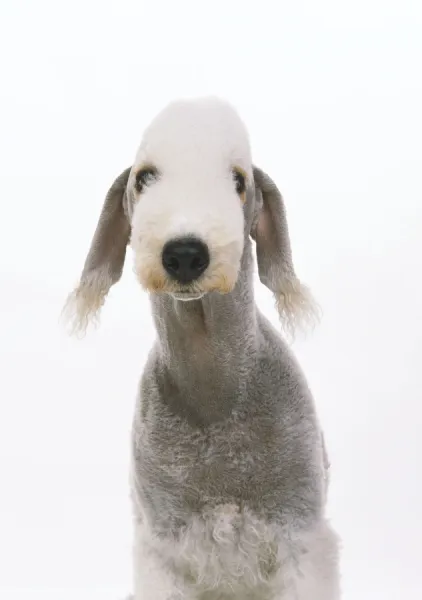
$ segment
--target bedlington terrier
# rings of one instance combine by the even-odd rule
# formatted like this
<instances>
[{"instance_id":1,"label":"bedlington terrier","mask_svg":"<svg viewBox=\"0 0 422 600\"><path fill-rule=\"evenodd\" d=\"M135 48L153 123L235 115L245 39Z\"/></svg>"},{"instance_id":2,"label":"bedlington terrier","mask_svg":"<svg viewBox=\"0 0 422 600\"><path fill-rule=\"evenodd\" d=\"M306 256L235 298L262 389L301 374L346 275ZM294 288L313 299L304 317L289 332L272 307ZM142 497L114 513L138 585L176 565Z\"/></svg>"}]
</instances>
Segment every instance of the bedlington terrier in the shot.
<instances>
[{"instance_id":1,"label":"bedlington terrier","mask_svg":"<svg viewBox=\"0 0 422 600\"><path fill-rule=\"evenodd\" d=\"M301 369L284 338L255 305L253 283L253 254L255 250L260 281L274 293L282 327L290 334L317 314L308 288L297 279L293 265L283 198L273 180L252 162L248 132L234 107L219 98L184 99L170 104L157 115L146 130L132 166L117 177L107 194L79 283L67 302L76 328L83 331L96 318L112 285L121 278L127 245L133 250L135 275L149 295L157 336L142 374L133 422L131 449L131 493L134 517L134 600L336 600L340 597L338 537L325 515L328 461L313 399Z\"/></svg>"}]
</instances>

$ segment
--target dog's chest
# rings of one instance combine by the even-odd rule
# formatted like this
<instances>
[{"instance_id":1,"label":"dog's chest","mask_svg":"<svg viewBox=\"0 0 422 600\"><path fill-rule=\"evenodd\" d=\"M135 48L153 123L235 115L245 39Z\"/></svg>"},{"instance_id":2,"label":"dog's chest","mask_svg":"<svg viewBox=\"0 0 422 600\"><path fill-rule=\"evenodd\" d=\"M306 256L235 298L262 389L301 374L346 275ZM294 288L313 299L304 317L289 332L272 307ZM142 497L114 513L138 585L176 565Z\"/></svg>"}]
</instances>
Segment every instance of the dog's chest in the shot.
<instances>
[{"instance_id":1,"label":"dog's chest","mask_svg":"<svg viewBox=\"0 0 422 600\"><path fill-rule=\"evenodd\" d=\"M246 424L234 418L222 424L209 427L206 431L194 430L181 420L161 417L158 426L144 426L142 434L138 436L135 455L135 466L139 486L143 491L143 498L155 512L159 506L161 511L178 513L182 517L197 511L202 511L204 507L228 503L245 504L252 507L267 496L274 494L274 472L271 476L271 466L277 458L272 447L273 434L259 423Z\"/></svg>"}]
</instances>

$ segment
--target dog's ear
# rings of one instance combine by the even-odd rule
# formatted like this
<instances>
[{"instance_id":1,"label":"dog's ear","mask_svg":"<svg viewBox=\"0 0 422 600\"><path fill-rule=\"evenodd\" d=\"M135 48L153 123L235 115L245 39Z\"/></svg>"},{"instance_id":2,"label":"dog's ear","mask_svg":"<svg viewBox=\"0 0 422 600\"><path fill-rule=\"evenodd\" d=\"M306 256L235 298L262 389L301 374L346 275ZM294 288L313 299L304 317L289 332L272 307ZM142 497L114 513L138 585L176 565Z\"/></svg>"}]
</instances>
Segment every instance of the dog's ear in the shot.
<instances>
[{"instance_id":1,"label":"dog's ear","mask_svg":"<svg viewBox=\"0 0 422 600\"><path fill-rule=\"evenodd\" d=\"M115 180L107 193L97 225L78 285L68 298L63 311L63 316L71 325L71 333L84 333L90 321L96 318L112 285L119 281L123 270L127 246L130 238L130 223L128 218L126 188L131 168L127 168Z\"/></svg>"},{"instance_id":2,"label":"dog's ear","mask_svg":"<svg viewBox=\"0 0 422 600\"><path fill-rule=\"evenodd\" d=\"M255 166L253 170L258 213L251 234L256 243L258 271L261 282L271 290L275 296L277 308L284 330L292 338L296 330L304 326L315 324L319 318L319 308L313 299L309 290L296 276L293 264L286 213L282 196L273 180L259 168Z\"/></svg>"}]
</instances>

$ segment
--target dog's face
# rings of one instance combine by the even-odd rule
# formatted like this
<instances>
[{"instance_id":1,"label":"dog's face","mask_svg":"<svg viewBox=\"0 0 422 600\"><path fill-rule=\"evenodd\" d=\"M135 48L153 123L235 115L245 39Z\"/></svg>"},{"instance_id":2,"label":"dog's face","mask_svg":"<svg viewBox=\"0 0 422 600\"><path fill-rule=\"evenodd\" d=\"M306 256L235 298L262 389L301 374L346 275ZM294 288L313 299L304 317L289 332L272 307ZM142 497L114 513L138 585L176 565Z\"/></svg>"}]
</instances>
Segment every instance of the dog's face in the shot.
<instances>
[{"instance_id":1,"label":"dog's face","mask_svg":"<svg viewBox=\"0 0 422 600\"><path fill-rule=\"evenodd\" d=\"M214 97L173 103L163 110L146 130L133 164L117 177L107 193L79 284L69 298L66 307L76 330L84 332L89 322L96 317L110 289L121 277L128 243L133 247L136 276L144 288L153 294L170 294L178 301L197 300L209 292L230 293L237 283L245 241L249 235L255 240L257 260L260 279L274 294L285 329L291 333L300 322L312 321L316 315L308 290L297 278L294 271L283 199L274 181L260 169L252 165L250 148L247 131L236 111L229 105Z\"/></svg>"},{"instance_id":2,"label":"dog's face","mask_svg":"<svg viewBox=\"0 0 422 600\"><path fill-rule=\"evenodd\" d=\"M247 188L253 184L252 166L247 132L237 114L228 106L222 105L219 111L210 110L207 100L193 105L183 102L173 104L157 117L146 131L129 177L127 190L131 233L130 243L135 255L135 272L144 289L154 293L169 293L179 300L195 299L210 291L225 293L232 291L237 279L244 242L244 208Z\"/></svg>"}]
</instances>

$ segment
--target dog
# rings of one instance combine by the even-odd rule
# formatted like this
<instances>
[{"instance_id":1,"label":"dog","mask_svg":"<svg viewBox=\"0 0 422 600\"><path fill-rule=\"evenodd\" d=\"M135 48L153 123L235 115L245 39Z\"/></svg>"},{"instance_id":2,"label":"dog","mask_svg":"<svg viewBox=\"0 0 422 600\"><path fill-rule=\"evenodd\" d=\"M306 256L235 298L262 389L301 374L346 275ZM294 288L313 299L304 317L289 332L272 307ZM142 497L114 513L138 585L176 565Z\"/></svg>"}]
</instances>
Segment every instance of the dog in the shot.
<instances>
[{"instance_id":1,"label":"dog","mask_svg":"<svg viewBox=\"0 0 422 600\"><path fill-rule=\"evenodd\" d=\"M285 207L280 191L271 177L253 163L248 132L235 108L217 97L178 100L165 107L146 129L132 165L119 175L107 194L78 285L66 304L76 333L83 333L90 322L95 321L110 289L121 277L128 245L133 249L135 277L149 296L157 336L142 374L133 422L131 444L131 490L134 530L133 575L135 600L339 600L339 538L325 514L329 467L328 458L312 395L302 370L284 337L261 312L254 301L254 251L260 280L274 295L284 335L292 336L298 327L311 325L320 314L308 288L297 278L293 265Z\"/></svg>"}]
</instances>

